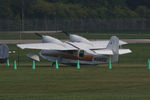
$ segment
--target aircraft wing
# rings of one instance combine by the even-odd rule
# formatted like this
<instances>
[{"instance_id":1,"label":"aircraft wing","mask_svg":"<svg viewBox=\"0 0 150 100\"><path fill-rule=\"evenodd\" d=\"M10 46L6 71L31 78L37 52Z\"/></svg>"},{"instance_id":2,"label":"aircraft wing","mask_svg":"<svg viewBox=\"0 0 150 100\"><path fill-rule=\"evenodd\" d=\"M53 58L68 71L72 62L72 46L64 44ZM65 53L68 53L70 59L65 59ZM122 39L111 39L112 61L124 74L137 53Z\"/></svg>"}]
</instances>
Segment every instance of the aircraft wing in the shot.
<instances>
[{"instance_id":1,"label":"aircraft wing","mask_svg":"<svg viewBox=\"0 0 150 100\"><path fill-rule=\"evenodd\" d=\"M104 40L102 41L91 41L90 43L78 42L64 42L63 44L51 43L39 43L23 44L17 44L18 47L22 49L38 49L53 50L77 50L79 49L84 50L88 50L92 49L90 50L94 49L92 50L96 49L94 50L98 49L102 49L106 48L109 42L108 40ZM103 52L105 55L104 51L105 53L106 51L110 53L111 55L110 51L109 51L105 49L105 52L103 49L103 51L101 50L96 52L100 52L98 53ZM119 42L120 44L118 45L121 45L126 44L126 43L120 40ZM121 51L121 53L124 52L126 51Z\"/></svg>"},{"instance_id":2,"label":"aircraft wing","mask_svg":"<svg viewBox=\"0 0 150 100\"><path fill-rule=\"evenodd\" d=\"M109 42L109 40L103 40L101 41L90 41L90 43L78 42L67 42L70 44L78 48L83 50L88 49L102 49L106 48ZM119 40L119 45L122 45L127 44L127 43L121 40Z\"/></svg>"},{"instance_id":3,"label":"aircraft wing","mask_svg":"<svg viewBox=\"0 0 150 100\"><path fill-rule=\"evenodd\" d=\"M103 49L101 50L94 50L95 53L105 55L113 55L113 51L109 49Z\"/></svg>"},{"instance_id":4,"label":"aircraft wing","mask_svg":"<svg viewBox=\"0 0 150 100\"><path fill-rule=\"evenodd\" d=\"M17 44L18 47L22 49L39 49L52 50L76 50L78 49L66 43L63 43L62 45L54 43L33 43L31 44Z\"/></svg>"},{"instance_id":5,"label":"aircraft wing","mask_svg":"<svg viewBox=\"0 0 150 100\"><path fill-rule=\"evenodd\" d=\"M94 50L94 52L98 54L109 55L113 55L113 51L109 49L103 49L99 50ZM119 49L119 55L127 54L128 53L129 53L133 52L129 49Z\"/></svg>"},{"instance_id":6,"label":"aircraft wing","mask_svg":"<svg viewBox=\"0 0 150 100\"><path fill-rule=\"evenodd\" d=\"M93 46L93 48L106 48L109 42L109 40L103 40L99 41L91 41L91 43ZM127 44L128 43L121 40L119 40L119 46Z\"/></svg>"},{"instance_id":7,"label":"aircraft wing","mask_svg":"<svg viewBox=\"0 0 150 100\"><path fill-rule=\"evenodd\" d=\"M94 40L96 41L93 40L89 42L96 43L101 43L99 44L104 43L108 44L109 42L109 40ZM123 45L128 44L127 42L120 40L119 41L119 45Z\"/></svg>"}]
</instances>

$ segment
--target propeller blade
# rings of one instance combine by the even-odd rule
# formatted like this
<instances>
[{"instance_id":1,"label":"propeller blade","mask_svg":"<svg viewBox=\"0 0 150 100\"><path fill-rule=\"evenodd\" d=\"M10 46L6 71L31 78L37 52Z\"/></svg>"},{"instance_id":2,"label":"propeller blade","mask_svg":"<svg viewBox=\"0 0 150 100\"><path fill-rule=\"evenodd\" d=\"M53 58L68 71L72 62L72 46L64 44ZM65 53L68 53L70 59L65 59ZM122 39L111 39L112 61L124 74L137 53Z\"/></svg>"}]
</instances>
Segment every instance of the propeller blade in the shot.
<instances>
[{"instance_id":1,"label":"propeller blade","mask_svg":"<svg viewBox=\"0 0 150 100\"><path fill-rule=\"evenodd\" d=\"M65 35L69 36L69 33L65 31L63 31L61 32L66 34Z\"/></svg>"},{"instance_id":2,"label":"propeller blade","mask_svg":"<svg viewBox=\"0 0 150 100\"><path fill-rule=\"evenodd\" d=\"M34 34L42 38L42 35L38 33L36 33Z\"/></svg>"}]
</instances>

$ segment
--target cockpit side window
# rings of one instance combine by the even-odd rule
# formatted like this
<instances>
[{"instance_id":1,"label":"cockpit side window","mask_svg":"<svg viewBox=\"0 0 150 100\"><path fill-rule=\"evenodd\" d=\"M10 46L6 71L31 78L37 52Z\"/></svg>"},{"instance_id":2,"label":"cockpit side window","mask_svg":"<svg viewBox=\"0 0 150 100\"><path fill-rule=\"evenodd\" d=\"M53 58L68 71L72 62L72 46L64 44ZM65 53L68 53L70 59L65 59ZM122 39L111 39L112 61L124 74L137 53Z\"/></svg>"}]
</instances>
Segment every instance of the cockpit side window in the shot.
<instances>
[{"instance_id":1,"label":"cockpit side window","mask_svg":"<svg viewBox=\"0 0 150 100\"><path fill-rule=\"evenodd\" d=\"M83 57L84 55L84 51L82 49L79 54L79 57Z\"/></svg>"}]
</instances>

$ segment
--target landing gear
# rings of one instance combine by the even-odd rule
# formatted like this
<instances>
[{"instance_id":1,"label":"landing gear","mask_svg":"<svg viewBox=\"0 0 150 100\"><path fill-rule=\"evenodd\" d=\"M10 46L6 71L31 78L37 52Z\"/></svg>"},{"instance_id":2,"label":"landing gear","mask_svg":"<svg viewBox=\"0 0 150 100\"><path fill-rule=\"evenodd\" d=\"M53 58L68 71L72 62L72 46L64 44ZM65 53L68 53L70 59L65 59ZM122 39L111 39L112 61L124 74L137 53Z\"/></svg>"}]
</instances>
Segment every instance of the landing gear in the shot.
<instances>
[{"instance_id":1,"label":"landing gear","mask_svg":"<svg viewBox=\"0 0 150 100\"><path fill-rule=\"evenodd\" d=\"M52 64L52 67L56 67L56 63L54 61Z\"/></svg>"},{"instance_id":2,"label":"landing gear","mask_svg":"<svg viewBox=\"0 0 150 100\"><path fill-rule=\"evenodd\" d=\"M52 63L52 67L56 67L54 68L59 69L58 62L59 61L55 60L57 61Z\"/></svg>"}]
</instances>

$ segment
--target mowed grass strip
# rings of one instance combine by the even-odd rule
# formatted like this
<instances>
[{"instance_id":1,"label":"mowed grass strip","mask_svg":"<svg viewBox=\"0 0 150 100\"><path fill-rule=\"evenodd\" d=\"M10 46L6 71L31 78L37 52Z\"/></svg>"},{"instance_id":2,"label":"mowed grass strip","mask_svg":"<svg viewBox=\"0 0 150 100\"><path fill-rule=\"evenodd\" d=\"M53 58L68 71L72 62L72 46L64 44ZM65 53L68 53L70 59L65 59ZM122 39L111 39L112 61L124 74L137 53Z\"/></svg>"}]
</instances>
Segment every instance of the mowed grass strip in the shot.
<instances>
[{"instance_id":1,"label":"mowed grass strip","mask_svg":"<svg viewBox=\"0 0 150 100\"><path fill-rule=\"evenodd\" d=\"M108 71L108 65L104 64L97 66L92 65L86 66L81 65L81 69L77 71L76 67L60 65L58 70L51 67L51 63L45 60L38 62L35 70L32 70L32 61L26 57L26 54L30 52L38 54L39 50L19 50L20 58L20 66L18 66L18 70L13 70L13 61L17 59L18 51L19 49L14 45L9 45L10 50L16 50L16 54L10 54L10 60L11 66L7 68L6 64L0 64L0 100L45 100L84 100L100 100L98 99L107 100L150 100L149 90L150 92L150 71L146 69L147 60L150 56L149 52L150 48L149 44L129 44L124 46L124 48L130 48L134 53L120 56L120 62L112 64L113 69Z\"/></svg>"},{"instance_id":2,"label":"mowed grass strip","mask_svg":"<svg viewBox=\"0 0 150 100\"><path fill-rule=\"evenodd\" d=\"M132 50L132 53L124 55L119 56L119 64L147 64L148 57L149 59L150 57L150 52L149 54L150 48L150 44L146 43L144 44L128 44L123 46L123 48L127 48ZM14 60L17 60L18 62L18 54L19 56L19 62L25 64L32 64L32 60L27 57L26 55L29 53L34 53L38 55L39 55L40 50L32 50L26 49L22 50L16 47L16 45L8 45L11 52L12 51L16 51L16 53L15 54L11 53L9 58L11 63L13 63ZM41 58L39 59L42 61L36 63L39 64L46 64L51 65L51 63L46 60L45 60Z\"/></svg>"},{"instance_id":3,"label":"mowed grass strip","mask_svg":"<svg viewBox=\"0 0 150 100\"><path fill-rule=\"evenodd\" d=\"M78 70L74 67L61 67L57 70L54 68L37 68L36 70L32 70L30 67L26 68L17 70L10 69L6 67L0 70L0 99L6 100L9 99L14 100L18 99L23 100L44 100L48 99L57 100L63 100L70 99L77 100L75 99L84 100L95 100L99 99L110 100L127 100L129 99L146 100L150 99L149 93L150 89L150 82L149 78L150 76L150 72L145 68L135 68L137 69L129 68L120 68L113 66L116 69L108 70L107 68L107 71L104 67L98 66L82 66L80 70Z\"/></svg>"},{"instance_id":4,"label":"mowed grass strip","mask_svg":"<svg viewBox=\"0 0 150 100\"><path fill-rule=\"evenodd\" d=\"M121 34L123 33L115 33L117 32L111 33L113 32L107 33L85 33L87 32L83 33L77 33L79 32L75 33L72 33L72 32L69 34L76 34L84 37L88 39L110 39L111 36L116 36L120 38L121 39L148 39L150 38L150 34L148 33L144 34L146 33L137 34L133 33L134 34L125 33ZM8 33L2 34L1 32L0 36L0 40L19 40L20 38L20 34L18 33ZM29 34L23 33L25 34L21 34L21 39L24 40L39 40L42 39L34 34ZM61 40L65 40L63 39L67 40L70 38L63 33L47 34L46 33L41 35L47 35L57 38Z\"/></svg>"}]
</instances>

